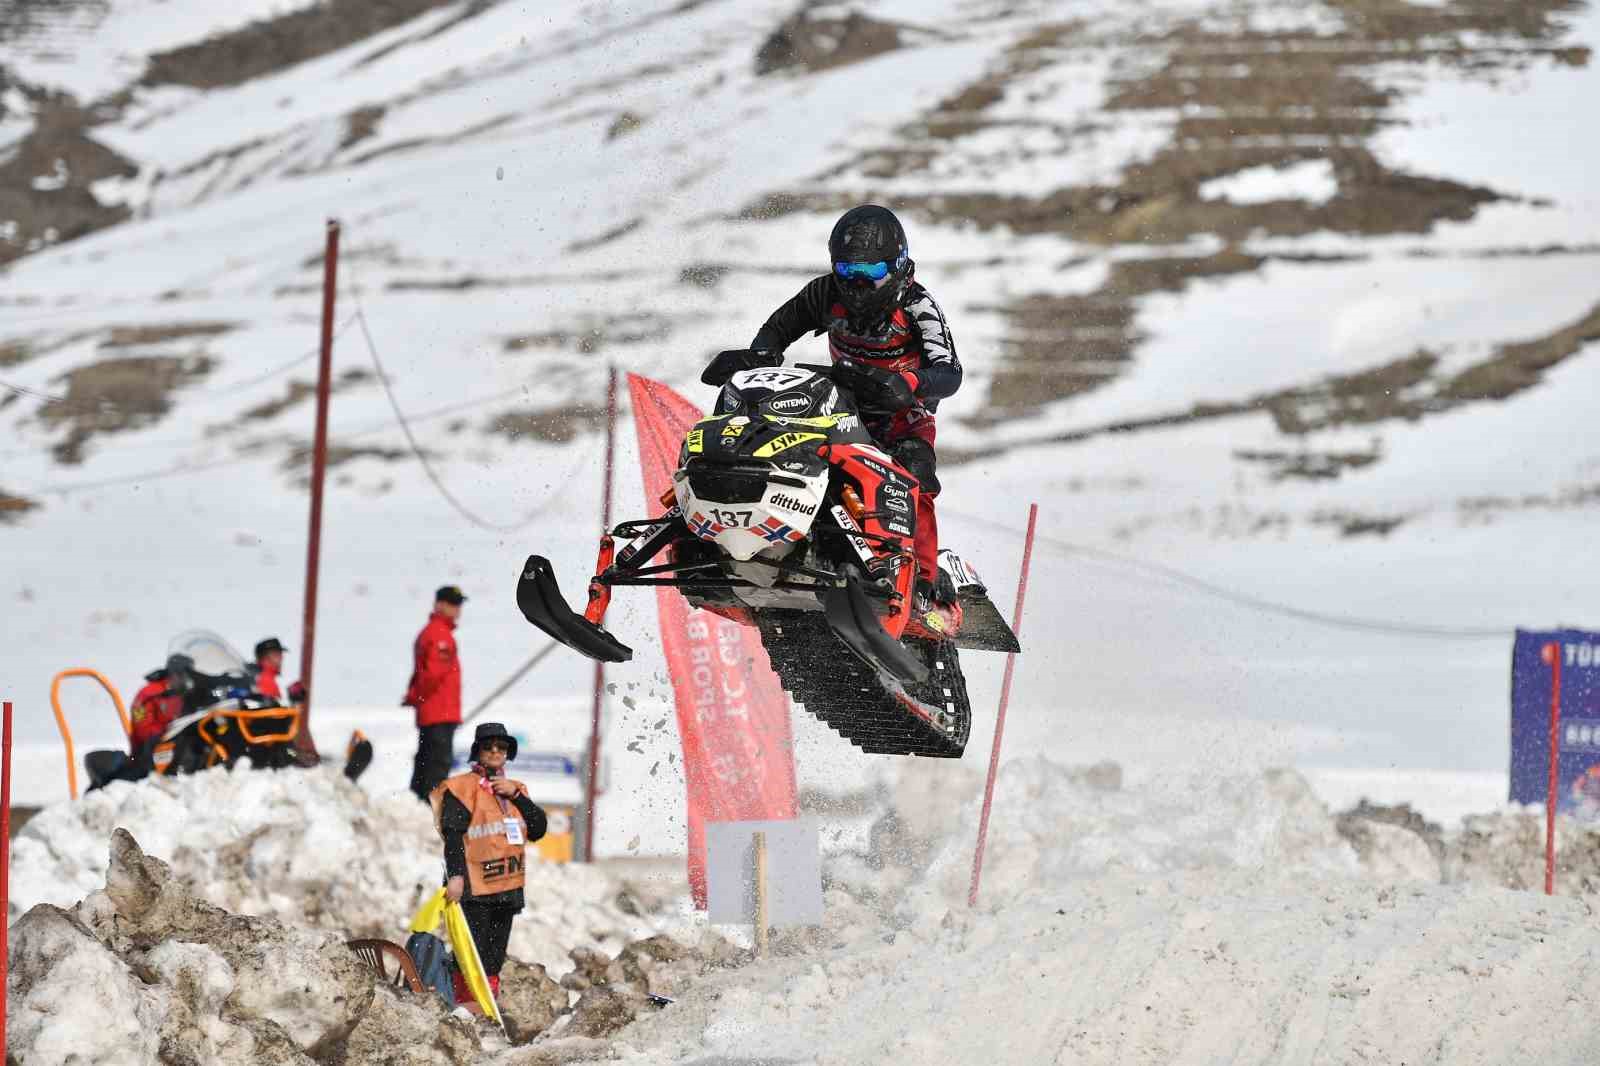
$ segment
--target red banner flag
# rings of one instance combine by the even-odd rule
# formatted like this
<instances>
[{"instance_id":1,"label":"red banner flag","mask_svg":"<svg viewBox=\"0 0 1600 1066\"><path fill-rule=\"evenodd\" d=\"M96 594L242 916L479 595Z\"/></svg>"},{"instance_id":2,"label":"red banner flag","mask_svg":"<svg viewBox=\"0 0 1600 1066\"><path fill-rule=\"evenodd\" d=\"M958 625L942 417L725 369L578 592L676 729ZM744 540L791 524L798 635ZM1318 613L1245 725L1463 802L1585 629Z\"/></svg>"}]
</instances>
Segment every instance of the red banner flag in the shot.
<instances>
[{"instance_id":1,"label":"red banner flag","mask_svg":"<svg viewBox=\"0 0 1600 1066\"><path fill-rule=\"evenodd\" d=\"M705 822L789 819L796 815L796 787L789 705L755 629L702 609L692 609L675 588L657 587L660 628L674 691L687 786L688 876L696 908L706 908ZM665 384L629 373L628 378L641 460L646 505L654 515L669 488L684 435L703 414Z\"/></svg>"}]
</instances>

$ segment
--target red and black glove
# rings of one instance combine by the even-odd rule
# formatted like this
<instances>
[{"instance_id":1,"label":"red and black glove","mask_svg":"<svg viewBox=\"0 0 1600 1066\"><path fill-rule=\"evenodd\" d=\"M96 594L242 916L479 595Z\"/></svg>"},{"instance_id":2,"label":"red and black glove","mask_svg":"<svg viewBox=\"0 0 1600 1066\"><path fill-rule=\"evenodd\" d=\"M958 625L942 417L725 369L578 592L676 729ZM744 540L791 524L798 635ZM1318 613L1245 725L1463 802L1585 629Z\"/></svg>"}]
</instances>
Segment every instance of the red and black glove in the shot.
<instances>
[{"instance_id":1,"label":"red and black glove","mask_svg":"<svg viewBox=\"0 0 1600 1066\"><path fill-rule=\"evenodd\" d=\"M299 680L290 685L287 691L288 700L293 704L300 704L305 702L308 697L308 690L305 684Z\"/></svg>"},{"instance_id":2,"label":"red and black glove","mask_svg":"<svg viewBox=\"0 0 1600 1066\"><path fill-rule=\"evenodd\" d=\"M840 379L866 406L893 411L905 410L917 403L915 392L918 382L915 372L898 372L876 367L850 359L837 361L834 368Z\"/></svg>"}]
</instances>

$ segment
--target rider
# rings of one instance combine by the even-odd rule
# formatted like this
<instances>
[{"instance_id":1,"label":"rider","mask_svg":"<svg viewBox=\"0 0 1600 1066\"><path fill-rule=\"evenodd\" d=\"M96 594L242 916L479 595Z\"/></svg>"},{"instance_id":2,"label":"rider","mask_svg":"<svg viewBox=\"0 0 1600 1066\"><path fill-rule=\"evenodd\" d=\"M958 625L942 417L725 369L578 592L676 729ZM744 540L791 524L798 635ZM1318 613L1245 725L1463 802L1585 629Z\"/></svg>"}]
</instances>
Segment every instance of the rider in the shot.
<instances>
[{"instance_id":1,"label":"rider","mask_svg":"<svg viewBox=\"0 0 1600 1066\"><path fill-rule=\"evenodd\" d=\"M131 757L137 760L162 734L166 728L182 711L186 681L194 661L187 656L176 654L169 657L165 665L144 675L146 684L136 693L130 710L131 728L129 739Z\"/></svg>"},{"instance_id":2,"label":"rider","mask_svg":"<svg viewBox=\"0 0 1600 1066\"><path fill-rule=\"evenodd\" d=\"M738 370L781 364L783 350L808 332L827 333L831 360L850 375L852 390L866 404L864 427L919 483L915 533L919 609L954 600L954 589L937 567L938 540L934 501L941 488L936 473L934 413L940 400L958 391L963 373L945 317L929 292L916 280L903 227L891 210L872 203L851 208L836 223L829 238L831 272L813 279L768 318L746 351L736 350L718 357L701 377L706 384L720 386Z\"/></svg>"}]
</instances>

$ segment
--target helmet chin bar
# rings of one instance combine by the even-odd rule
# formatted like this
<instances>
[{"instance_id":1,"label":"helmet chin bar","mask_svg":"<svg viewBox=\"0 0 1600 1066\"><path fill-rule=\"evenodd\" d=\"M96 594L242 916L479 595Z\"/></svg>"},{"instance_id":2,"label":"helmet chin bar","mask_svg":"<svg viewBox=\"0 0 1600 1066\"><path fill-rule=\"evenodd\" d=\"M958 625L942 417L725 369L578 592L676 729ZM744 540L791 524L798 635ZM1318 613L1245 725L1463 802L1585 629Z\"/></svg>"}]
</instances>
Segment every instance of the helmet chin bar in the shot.
<instances>
[{"instance_id":1,"label":"helmet chin bar","mask_svg":"<svg viewBox=\"0 0 1600 1066\"><path fill-rule=\"evenodd\" d=\"M841 282L836 279L836 286L840 299L852 317L875 318L888 313L896 303L904 283L904 277L892 272L878 284L869 285L853 282Z\"/></svg>"}]
</instances>

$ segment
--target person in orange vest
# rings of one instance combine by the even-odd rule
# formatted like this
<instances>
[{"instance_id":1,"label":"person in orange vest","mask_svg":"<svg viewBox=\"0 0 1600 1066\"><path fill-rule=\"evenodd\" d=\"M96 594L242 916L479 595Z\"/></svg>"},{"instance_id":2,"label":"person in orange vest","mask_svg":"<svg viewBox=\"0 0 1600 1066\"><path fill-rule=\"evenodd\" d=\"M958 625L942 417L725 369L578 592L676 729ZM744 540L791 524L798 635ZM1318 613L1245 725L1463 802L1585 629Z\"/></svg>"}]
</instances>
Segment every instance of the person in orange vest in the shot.
<instances>
[{"instance_id":1,"label":"person in orange vest","mask_svg":"<svg viewBox=\"0 0 1600 1066\"><path fill-rule=\"evenodd\" d=\"M499 722L478 725L469 754L470 768L443 781L429 795L437 827L444 841L445 888L448 899L460 902L492 991L498 999L500 979L513 919L524 908L525 846L542 838L547 830L546 812L530 799L526 786L505 776L505 764L516 756L517 742ZM474 1013L479 1011L459 971L451 970L456 1002Z\"/></svg>"},{"instance_id":2,"label":"person in orange vest","mask_svg":"<svg viewBox=\"0 0 1600 1066\"><path fill-rule=\"evenodd\" d=\"M414 708L419 737L410 788L420 799L427 801L436 786L448 776L453 759L453 735L461 720L461 673L454 632L466 598L457 586L446 585L436 591L432 614L413 645L414 668L402 705Z\"/></svg>"}]
</instances>

